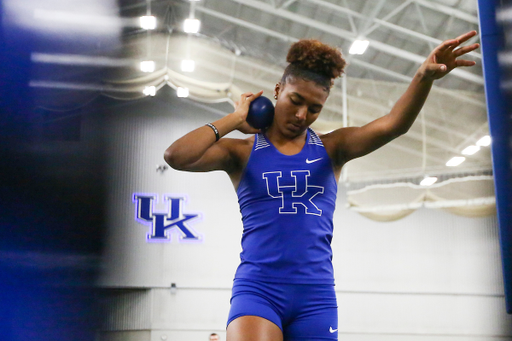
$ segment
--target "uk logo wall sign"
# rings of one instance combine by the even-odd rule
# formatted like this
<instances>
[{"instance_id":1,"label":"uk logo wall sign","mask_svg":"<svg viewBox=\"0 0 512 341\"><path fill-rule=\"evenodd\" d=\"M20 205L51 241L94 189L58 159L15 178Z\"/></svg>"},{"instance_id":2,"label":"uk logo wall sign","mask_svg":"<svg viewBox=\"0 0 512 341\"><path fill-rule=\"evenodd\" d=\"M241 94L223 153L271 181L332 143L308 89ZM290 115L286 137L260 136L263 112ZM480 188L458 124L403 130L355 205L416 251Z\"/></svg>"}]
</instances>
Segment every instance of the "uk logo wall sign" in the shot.
<instances>
[{"instance_id":1,"label":"uk logo wall sign","mask_svg":"<svg viewBox=\"0 0 512 341\"><path fill-rule=\"evenodd\" d=\"M133 199L135 206L135 220L142 224L150 227L150 231L147 235L147 242L170 242L173 234L178 236L179 242L193 242L202 241L202 236L193 229L191 225L201 219L201 213L183 212L183 204L187 201L187 197L183 195L179 195L167 194L163 195L163 201L167 210L163 211L155 210L155 205L158 201L158 194L149 194L133 193Z\"/></svg>"}]
</instances>

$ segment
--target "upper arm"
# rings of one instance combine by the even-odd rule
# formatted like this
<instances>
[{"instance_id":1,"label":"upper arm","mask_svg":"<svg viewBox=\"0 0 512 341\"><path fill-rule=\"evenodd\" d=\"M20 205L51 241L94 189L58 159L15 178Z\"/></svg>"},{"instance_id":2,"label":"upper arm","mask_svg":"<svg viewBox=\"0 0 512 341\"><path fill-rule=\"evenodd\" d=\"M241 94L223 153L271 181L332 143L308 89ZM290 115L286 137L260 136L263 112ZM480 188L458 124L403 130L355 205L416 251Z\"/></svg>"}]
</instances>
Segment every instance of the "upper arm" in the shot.
<instances>
[{"instance_id":1,"label":"upper arm","mask_svg":"<svg viewBox=\"0 0 512 341\"><path fill-rule=\"evenodd\" d=\"M324 135L323 140L325 146L335 166L340 168L347 162L351 160L365 155L379 148L401 135L401 132L397 132L388 115L386 115L361 127L350 127L338 129L328 134Z\"/></svg>"},{"instance_id":2,"label":"upper arm","mask_svg":"<svg viewBox=\"0 0 512 341\"><path fill-rule=\"evenodd\" d=\"M172 150L171 147L167 149L164 155L164 158L171 167L178 170L197 172L204 172L218 170L223 170L229 173L232 172L238 163L237 157L237 153L234 151L236 142L234 139L226 138L222 138L207 149L199 159L194 162L188 163L181 161L186 158L180 157L180 151Z\"/></svg>"}]
</instances>

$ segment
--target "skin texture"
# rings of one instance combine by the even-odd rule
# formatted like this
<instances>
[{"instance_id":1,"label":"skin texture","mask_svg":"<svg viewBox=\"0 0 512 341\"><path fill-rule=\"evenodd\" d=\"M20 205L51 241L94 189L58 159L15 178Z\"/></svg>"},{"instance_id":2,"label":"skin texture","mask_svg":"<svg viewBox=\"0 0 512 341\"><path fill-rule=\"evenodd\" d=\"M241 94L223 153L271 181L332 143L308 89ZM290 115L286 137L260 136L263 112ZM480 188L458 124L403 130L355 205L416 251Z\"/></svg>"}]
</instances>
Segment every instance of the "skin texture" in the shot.
<instances>
[{"instance_id":1,"label":"skin texture","mask_svg":"<svg viewBox=\"0 0 512 341\"><path fill-rule=\"evenodd\" d=\"M320 137L331 160L335 177L339 179L342 167L346 162L370 153L408 131L419 113L435 80L443 77L456 67L473 66L475 62L458 58L478 48L478 44L458 47L463 43L478 33L471 31L456 38L445 41L433 50L419 68L408 88L396 103L388 114L360 127L341 128ZM277 97L274 121L265 133L270 142L284 155L293 155L299 153L306 142L306 129L317 119L328 96L327 90L313 82L301 79L293 79L284 84L277 83L274 93ZM174 142L166 151L164 157L167 163L175 169L201 172L224 169L231 179L236 189L253 147L254 136L244 139L235 139L223 138L216 142L214 133L210 127L203 126L191 132ZM252 316L243 316L231 322L227 330L227 341L270 340L282 341L283 337L279 328L271 322L260 317ZM246 133L255 133L259 131L249 127L245 121L250 102L261 95L262 91L255 94L249 92L242 95L233 113L213 122L222 136L236 129Z\"/></svg>"}]
</instances>

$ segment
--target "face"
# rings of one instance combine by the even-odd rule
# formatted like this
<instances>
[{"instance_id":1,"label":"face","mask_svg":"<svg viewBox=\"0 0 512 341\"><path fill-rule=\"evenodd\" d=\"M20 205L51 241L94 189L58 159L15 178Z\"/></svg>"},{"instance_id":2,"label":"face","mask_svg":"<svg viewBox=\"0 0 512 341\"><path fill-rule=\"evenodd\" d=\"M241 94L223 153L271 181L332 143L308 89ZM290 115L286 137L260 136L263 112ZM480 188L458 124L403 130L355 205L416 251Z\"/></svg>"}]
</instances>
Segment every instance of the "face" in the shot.
<instances>
[{"instance_id":1,"label":"face","mask_svg":"<svg viewBox=\"0 0 512 341\"><path fill-rule=\"evenodd\" d=\"M210 341L219 341L220 339L218 335L214 335L210 336Z\"/></svg>"},{"instance_id":2,"label":"face","mask_svg":"<svg viewBox=\"0 0 512 341\"><path fill-rule=\"evenodd\" d=\"M282 134L287 137L292 138L302 135L306 130L318 117L328 96L327 90L314 82L301 79L296 79L290 81L283 86L280 84L276 84L275 93L278 97L275 108L275 113L274 120L270 129L276 129Z\"/></svg>"}]
</instances>

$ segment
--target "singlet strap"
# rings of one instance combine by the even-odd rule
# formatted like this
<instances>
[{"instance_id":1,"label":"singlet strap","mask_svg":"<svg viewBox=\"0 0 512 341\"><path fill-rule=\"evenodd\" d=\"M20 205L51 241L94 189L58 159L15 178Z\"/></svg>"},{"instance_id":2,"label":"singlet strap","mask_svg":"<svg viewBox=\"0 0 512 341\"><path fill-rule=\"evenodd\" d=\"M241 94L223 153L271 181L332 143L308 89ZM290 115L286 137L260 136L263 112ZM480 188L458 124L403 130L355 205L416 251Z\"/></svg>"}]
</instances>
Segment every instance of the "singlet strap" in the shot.
<instances>
[{"instance_id":1,"label":"singlet strap","mask_svg":"<svg viewBox=\"0 0 512 341\"><path fill-rule=\"evenodd\" d=\"M256 152L256 150L268 147L270 147L270 144L266 139L262 133L258 133L257 135L256 133L256 137L254 149Z\"/></svg>"},{"instance_id":2,"label":"singlet strap","mask_svg":"<svg viewBox=\"0 0 512 341\"><path fill-rule=\"evenodd\" d=\"M309 133L309 137L308 144L316 145L321 147L325 147L324 146L319 136L310 128L308 128Z\"/></svg>"}]
</instances>

